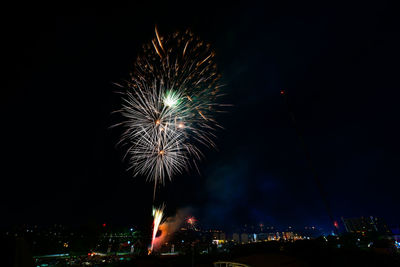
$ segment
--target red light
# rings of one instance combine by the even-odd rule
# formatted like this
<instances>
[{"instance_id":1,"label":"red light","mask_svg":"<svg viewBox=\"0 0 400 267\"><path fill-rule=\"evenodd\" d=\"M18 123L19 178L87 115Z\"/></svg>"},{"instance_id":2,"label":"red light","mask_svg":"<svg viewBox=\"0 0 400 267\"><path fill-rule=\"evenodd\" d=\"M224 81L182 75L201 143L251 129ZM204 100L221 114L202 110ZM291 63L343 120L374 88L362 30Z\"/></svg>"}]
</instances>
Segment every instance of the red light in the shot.
<instances>
[{"instance_id":1,"label":"red light","mask_svg":"<svg viewBox=\"0 0 400 267\"><path fill-rule=\"evenodd\" d=\"M338 228L338 224L336 220L334 223L335 228Z\"/></svg>"},{"instance_id":2,"label":"red light","mask_svg":"<svg viewBox=\"0 0 400 267\"><path fill-rule=\"evenodd\" d=\"M105 227L106 227L106 223L103 223L102 226Z\"/></svg>"},{"instance_id":3,"label":"red light","mask_svg":"<svg viewBox=\"0 0 400 267\"><path fill-rule=\"evenodd\" d=\"M282 95L286 94L285 93L285 90L281 90L280 93Z\"/></svg>"},{"instance_id":4,"label":"red light","mask_svg":"<svg viewBox=\"0 0 400 267\"><path fill-rule=\"evenodd\" d=\"M190 218L187 218L186 222L189 224L193 225L193 223L194 225L197 220L193 217L188 217Z\"/></svg>"}]
</instances>

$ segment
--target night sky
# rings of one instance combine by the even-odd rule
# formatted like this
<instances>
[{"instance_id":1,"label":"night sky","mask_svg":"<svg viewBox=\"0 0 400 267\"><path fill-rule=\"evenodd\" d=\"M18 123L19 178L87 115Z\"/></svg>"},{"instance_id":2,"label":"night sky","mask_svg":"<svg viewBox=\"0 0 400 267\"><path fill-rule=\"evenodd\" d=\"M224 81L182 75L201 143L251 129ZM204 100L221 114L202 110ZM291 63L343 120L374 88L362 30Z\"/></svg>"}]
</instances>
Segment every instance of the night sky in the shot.
<instances>
[{"instance_id":1,"label":"night sky","mask_svg":"<svg viewBox=\"0 0 400 267\"><path fill-rule=\"evenodd\" d=\"M291 107L309 150L316 170L327 193L334 217L381 216L391 225L400 223L399 213L397 209L400 184L399 72L400 68L400 48L399 17L394 7L384 1L364 2L356 4L312 4L284 2L280 5L245 4L220 6L198 2L196 6L184 5L152 4L115 7L101 6L16 6L4 8L1 17L2 52L3 76L0 94L1 146L1 192L0 196L1 226L25 223L51 223L82 224L92 220L99 223L146 225L151 221L152 185L142 177L133 178L122 158L124 151L116 145L121 131L108 128L122 118L110 113L120 107L121 102L114 83L126 80L142 44L151 41L156 23L162 35L189 28L204 40L211 43L216 52L216 59L226 85L224 102L234 105L217 118L225 129L218 132L217 151L205 150L205 157L200 165L200 175L195 171L176 177L160 191L159 199L165 201L170 215L180 208L189 208L202 224L217 227L261 222L278 226L295 226L316 225L328 228L329 220L280 91L286 89Z\"/></svg>"}]
</instances>

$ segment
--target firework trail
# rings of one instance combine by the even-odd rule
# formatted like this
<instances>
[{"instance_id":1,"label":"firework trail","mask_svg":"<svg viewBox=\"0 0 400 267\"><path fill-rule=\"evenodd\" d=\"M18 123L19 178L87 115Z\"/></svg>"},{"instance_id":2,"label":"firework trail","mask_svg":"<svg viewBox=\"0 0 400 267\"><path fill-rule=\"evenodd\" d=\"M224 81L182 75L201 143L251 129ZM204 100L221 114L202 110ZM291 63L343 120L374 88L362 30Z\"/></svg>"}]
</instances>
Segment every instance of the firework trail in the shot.
<instances>
[{"instance_id":1,"label":"firework trail","mask_svg":"<svg viewBox=\"0 0 400 267\"><path fill-rule=\"evenodd\" d=\"M186 171L192 166L197 167L196 163L202 156L200 146L214 147L215 129L221 127L214 119L215 114L222 105L218 104L217 100L220 95L220 76L213 61L214 53L210 50L210 45L203 42L189 31L181 33L175 33L167 37L160 36L156 27L155 36L152 42L143 46L143 54L139 55L135 63L134 70L130 75L130 79L124 87L125 89L122 107L119 111L125 119L121 124L125 129L121 137L121 142L127 146L126 156L135 175L145 175L149 181L154 181L154 197L157 184L163 184L166 178L170 180L175 175Z\"/></svg>"},{"instance_id":2,"label":"firework trail","mask_svg":"<svg viewBox=\"0 0 400 267\"><path fill-rule=\"evenodd\" d=\"M153 224L153 229L151 246L149 252L150 255L153 252L154 246L155 241L156 237L159 227L163 220L164 215L163 214L165 207L164 203L163 205L162 205L158 208L153 208L153 215L154 219Z\"/></svg>"},{"instance_id":3,"label":"firework trail","mask_svg":"<svg viewBox=\"0 0 400 267\"><path fill-rule=\"evenodd\" d=\"M155 28L155 37L151 42L143 46L143 53L139 55L134 65L134 69L125 85L118 85L124 88L122 108L118 112L123 116L124 121L114 126L123 126L124 130L119 143L127 146L125 158L128 158L130 166L128 170L132 169L134 176L141 175L154 182L154 189L153 200L154 202L157 185L164 184L166 179L171 180L174 175L187 171L193 166L197 168L197 163L202 157L201 147L214 147L215 130L221 127L214 118L222 105L218 103L218 99L221 95L220 88L222 87L216 65L213 60L215 55L210 46L193 35L190 31L178 32L168 36L161 36ZM153 208L154 219L152 241L149 253L153 252L156 235L163 218L164 204L159 208Z\"/></svg>"}]
</instances>

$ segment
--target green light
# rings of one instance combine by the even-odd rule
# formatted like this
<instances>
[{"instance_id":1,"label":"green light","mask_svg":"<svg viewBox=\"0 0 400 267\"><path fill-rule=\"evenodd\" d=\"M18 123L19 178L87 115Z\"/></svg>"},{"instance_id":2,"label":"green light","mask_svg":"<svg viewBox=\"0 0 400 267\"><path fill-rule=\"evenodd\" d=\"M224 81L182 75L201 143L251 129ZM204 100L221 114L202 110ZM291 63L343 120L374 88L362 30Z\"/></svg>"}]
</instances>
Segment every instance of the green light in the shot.
<instances>
[{"instance_id":1,"label":"green light","mask_svg":"<svg viewBox=\"0 0 400 267\"><path fill-rule=\"evenodd\" d=\"M173 92L174 91L167 91L166 95L165 96L163 101L166 106L171 108L177 105L179 101L179 96L178 94Z\"/></svg>"}]
</instances>

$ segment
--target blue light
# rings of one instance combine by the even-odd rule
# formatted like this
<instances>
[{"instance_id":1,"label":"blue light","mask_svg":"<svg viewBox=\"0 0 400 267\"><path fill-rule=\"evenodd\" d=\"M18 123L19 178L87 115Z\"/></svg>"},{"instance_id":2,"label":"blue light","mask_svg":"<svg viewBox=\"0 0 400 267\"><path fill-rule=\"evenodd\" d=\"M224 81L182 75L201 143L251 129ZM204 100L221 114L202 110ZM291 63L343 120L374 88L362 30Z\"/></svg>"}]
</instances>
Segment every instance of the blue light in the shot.
<instances>
[{"instance_id":1,"label":"blue light","mask_svg":"<svg viewBox=\"0 0 400 267\"><path fill-rule=\"evenodd\" d=\"M133 231L133 228L130 228L130 231Z\"/></svg>"},{"instance_id":2,"label":"blue light","mask_svg":"<svg viewBox=\"0 0 400 267\"><path fill-rule=\"evenodd\" d=\"M130 244L130 241L126 242L129 244Z\"/></svg>"}]
</instances>

